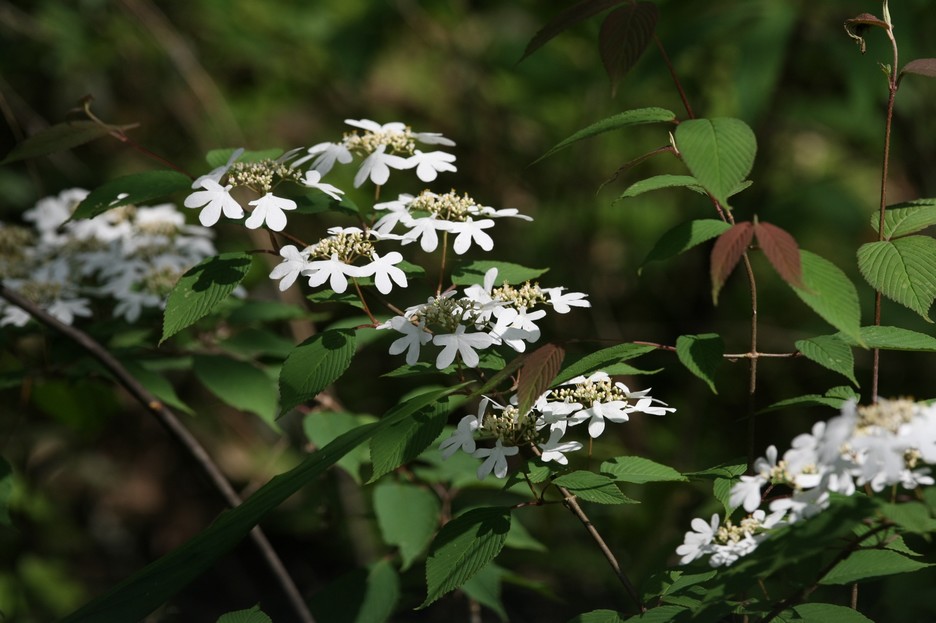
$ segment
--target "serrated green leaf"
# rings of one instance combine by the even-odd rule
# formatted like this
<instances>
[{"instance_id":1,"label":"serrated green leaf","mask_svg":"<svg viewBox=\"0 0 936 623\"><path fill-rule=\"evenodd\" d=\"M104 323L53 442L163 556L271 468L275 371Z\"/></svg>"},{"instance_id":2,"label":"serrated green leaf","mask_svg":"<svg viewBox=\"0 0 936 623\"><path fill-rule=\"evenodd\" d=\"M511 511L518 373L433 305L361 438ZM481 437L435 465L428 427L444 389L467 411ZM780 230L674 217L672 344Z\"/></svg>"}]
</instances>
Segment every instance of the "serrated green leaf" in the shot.
<instances>
[{"instance_id":1,"label":"serrated green leaf","mask_svg":"<svg viewBox=\"0 0 936 623\"><path fill-rule=\"evenodd\" d=\"M873 621L854 609L838 605L823 603L810 603L797 605L793 608L804 623L874 623Z\"/></svg>"},{"instance_id":2,"label":"serrated green leaf","mask_svg":"<svg viewBox=\"0 0 936 623\"><path fill-rule=\"evenodd\" d=\"M860 329L861 344L869 348L887 350L902 350L924 352L936 352L936 338L925 334L898 327L884 326L867 326ZM847 343L855 346L859 345L857 341L844 334L835 335Z\"/></svg>"},{"instance_id":3,"label":"serrated green leaf","mask_svg":"<svg viewBox=\"0 0 936 623\"><path fill-rule=\"evenodd\" d=\"M439 437L446 423L447 415L463 400L459 398L444 402L433 404L415 413L408 419L386 429L372 439L370 446L373 474L368 482L372 483L401 465L414 459Z\"/></svg>"},{"instance_id":4,"label":"serrated green leaf","mask_svg":"<svg viewBox=\"0 0 936 623\"><path fill-rule=\"evenodd\" d=\"M423 394L399 406L377 423L350 431L309 456L296 467L274 478L236 508L222 513L212 524L182 546L174 550L118 584L64 619L62 623L109 623L113 621L140 621L213 565L222 556L235 547L264 516L309 483L316 479L345 454L383 429L409 417L416 411L435 401L463 388L465 383L454 387Z\"/></svg>"},{"instance_id":5,"label":"serrated green leaf","mask_svg":"<svg viewBox=\"0 0 936 623\"><path fill-rule=\"evenodd\" d=\"M882 515L910 533L927 534L936 530L936 519L933 519L927 506L920 502L913 501L900 503L882 503L880 508Z\"/></svg>"},{"instance_id":6,"label":"serrated green leaf","mask_svg":"<svg viewBox=\"0 0 936 623\"><path fill-rule=\"evenodd\" d=\"M160 344L183 329L193 324L210 313L229 296L245 277L251 265L252 257L249 253L233 252L205 259L182 276L169 295L164 314L163 331Z\"/></svg>"},{"instance_id":7,"label":"serrated green leaf","mask_svg":"<svg viewBox=\"0 0 936 623\"><path fill-rule=\"evenodd\" d=\"M261 610L258 604L248 609L229 612L218 618L216 623L273 623L271 618Z\"/></svg>"},{"instance_id":8,"label":"serrated green leaf","mask_svg":"<svg viewBox=\"0 0 936 623\"><path fill-rule=\"evenodd\" d=\"M930 323L929 310L936 298L936 239L924 236L910 236L895 240L866 243L858 249L858 267L864 277L870 285L885 296L914 311Z\"/></svg>"},{"instance_id":9,"label":"serrated green leaf","mask_svg":"<svg viewBox=\"0 0 936 623\"><path fill-rule=\"evenodd\" d=\"M723 362L724 344L720 336L716 334L705 334L701 335L685 335L677 338L676 347L677 356L680 362L691 372L706 383L714 394L717 394L714 380L715 374Z\"/></svg>"},{"instance_id":10,"label":"serrated green leaf","mask_svg":"<svg viewBox=\"0 0 936 623\"><path fill-rule=\"evenodd\" d=\"M398 547L402 561L401 571L407 570L414 561L428 546L440 523L440 503L438 497L430 490L409 484L389 482L380 483L375 487L373 496L374 510L383 539L389 545Z\"/></svg>"},{"instance_id":11,"label":"serrated green leaf","mask_svg":"<svg viewBox=\"0 0 936 623\"><path fill-rule=\"evenodd\" d=\"M570 136L553 147L533 163L538 162L571 145L578 141L595 136L602 133L631 126L651 123L672 122L675 118L675 113L662 108L651 107L621 112L592 124Z\"/></svg>"},{"instance_id":12,"label":"serrated green leaf","mask_svg":"<svg viewBox=\"0 0 936 623\"><path fill-rule=\"evenodd\" d=\"M482 568L477 574L463 584L461 588L467 596L494 611L503 622L508 621L508 616L501 599L502 578L508 573L504 569L491 562ZM517 521L511 524L516 525Z\"/></svg>"},{"instance_id":13,"label":"serrated green leaf","mask_svg":"<svg viewBox=\"0 0 936 623\"><path fill-rule=\"evenodd\" d=\"M279 382L281 416L298 405L312 399L339 378L349 367L355 351L355 332L348 329L335 329L325 331L310 338L297 346L284 362L280 373Z\"/></svg>"},{"instance_id":14,"label":"serrated green leaf","mask_svg":"<svg viewBox=\"0 0 936 623\"><path fill-rule=\"evenodd\" d=\"M685 476L671 467L637 456L619 456L602 463L599 471L612 477L618 482L626 482L638 484L643 484L649 482L678 481L688 481Z\"/></svg>"},{"instance_id":15,"label":"serrated green leaf","mask_svg":"<svg viewBox=\"0 0 936 623\"><path fill-rule=\"evenodd\" d=\"M842 395L833 391L834 389L828 390L824 395L816 394L808 394L782 400L774 403L758 411L758 413L763 413L786 408L799 407L824 406L839 410L846 401L853 398L857 398L857 394L854 394L853 389L851 395Z\"/></svg>"},{"instance_id":16,"label":"serrated green leaf","mask_svg":"<svg viewBox=\"0 0 936 623\"><path fill-rule=\"evenodd\" d=\"M389 560L381 560L365 568L359 568L345 574L326 586L309 600L310 610L316 621L326 621L330 623L384 623L390 620L399 600L400 594L399 577Z\"/></svg>"},{"instance_id":17,"label":"serrated green leaf","mask_svg":"<svg viewBox=\"0 0 936 623\"><path fill-rule=\"evenodd\" d=\"M324 447L343 434L376 421L373 416L352 414L341 412L325 412L321 411L309 413L303 421L303 430L308 440L317 448ZM369 450L366 445L362 445L349 452L338 461L337 465L346 471L356 483L362 484L360 470L361 465L369 463L370 457Z\"/></svg>"},{"instance_id":18,"label":"serrated green leaf","mask_svg":"<svg viewBox=\"0 0 936 623\"><path fill-rule=\"evenodd\" d=\"M611 478L588 471L576 471L560 476L552 481L555 485L564 487L583 500L596 503L605 504L639 503L637 501L629 498L622 493L616 484Z\"/></svg>"},{"instance_id":19,"label":"serrated green leaf","mask_svg":"<svg viewBox=\"0 0 936 623\"><path fill-rule=\"evenodd\" d=\"M173 193L191 189L192 180L187 176L175 171L162 170L144 172L121 177L108 182L91 191L87 196L76 208L69 220L92 218L109 210L121 206L141 203L165 197Z\"/></svg>"},{"instance_id":20,"label":"serrated green leaf","mask_svg":"<svg viewBox=\"0 0 936 623\"><path fill-rule=\"evenodd\" d=\"M725 511L726 516L729 515L736 509L730 505L730 497L731 489L736 481L735 479L720 478L716 478L713 484L713 495L722 505Z\"/></svg>"},{"instance_id":21,"label":"serrated green leaf","mask_svg":"<svg viewBox=\"0 0 936 623\"><path fill-rule=\"evenodd\" d=\"M618 198L619 200L636 197L647 192L668 188L698 186L698 181L692 176L683 175L661 174L635 182L628 187Z\"/></svg>"},{"instance_id":22,"label":"serrated green leaf","mask_svg":"<svg viewBox=\"0 0 936 623\"><path fill-rule=\"evenodd\" d=\"M223 402L236 409L255 413L271 426L276 428L275 420L277 413L277 394L275 381L264 372L249 363L232 359L224 356L208 355L194 355L193 360L193 368L195 375L203 385Z\"/></svg>"},{"instance_id":23,"label":"serrated green leaf","mask_svg":"<svg viewBox=\"0 0 936 623\"><path fill-rule=\"evenodd\" d=\"M866 579L913 572L934 565L913 560L899 553L889 550L860 550L853 553L834 567L819 583L829 585L841 585L853 583Z\"/></svg>"},{"instance_id":24,"label":"serrated green leaf","mask_svg":"<svg viewBox=\"0 0 936 623\"><path fill-rule=\"evenodd\" d=\"M921 231L936 224L936 198L925 198L889 206L885 212L884 239L887 240ZM871 225L874 230L878 231L880 223L879 213L872 213L871 218Z\"/></svg>"},{"instance_id":25,"label":"serrated green leaf","mask_svg":"<svg viewBox=\"0 0 936 623\"><path fill-rule=\"evenodd\" d=\"M684 162L699 184L724 206L728 206L728 199L732 190L746 178L752 168L757 149L756 138L748 125L739 119L727 118L693 119L680 123L675 132L676 145Z\"/></svg>"},{"instance_id":26,"label":"serrated green leaf","mask_svg":"<svg viewBox=\"0 0 936 623\"><path fill-rule=\"evenodd\" d=\"M854 375L854 357L850 346L836 336L818 336L813 338L796 341L795 346L802 355L828 369L843 375L851 381L855 386L860 386Z\"/></svg>"},{"instance_id":27,"label":"serrated green leaf","mask_svg":"<svg viewBox=\"0 0 936 623\"><path fill-rule=\"evenodd\" d=\"M660 238L642 263L638 270L639 274L646 264L676 256L704 242L719 236L732 226L728 223L714 219L698 219L678 225L667 232Z\"/></svg>"},{"instance_id":28,"label":"serrated green leaf","mask_svg":"<svg viewBox=\"0 0 936 623\"><path fill-rule=\"evenodd\" d=\"M578 359L563 370L553 381L553 387L563 383L577 376L586 375L655 350L655 346L625 343L604 349Z\"/></svg>"},{"instance_id":29,"label":"serrated green leaf","mask_svg":"<svg viewBox=\"0 0 936 623\"><path fill-rule=\"evenodd\" d=\"M493 507L473 509L447 523L441 530L433 542L426 566L427 596L418 609L425 608L443 595L465 583L499 554L505 543L511 521L510 508Z\"/></svg>"},{"instance_id":30,"label":"serrated green leaf","mask_svg":"<svg viewBox=\"0 0 936 623\"><path fill-rule=\"evenodd\" d=\"M718 478L734 478L743 474L747 471L747 463L729 463L727 464L719 465L708 469L695 472L688 472L683 475L693 478L713 479Z\"/></svg>"},{"instance_id":31,"label":"serrated green leaf","mask_svg":"<svg viewBox=\"0 0 936 623\"><path fill-rule=\"evenodd\" d=\"M625 619L626 615L610 610L604 609L601 609L581 614L568 621L568 623L623 623L630 619Z\"/></svg>"},{"instance_id":32,"label":"serrated green leaf","mask_svg":"<svg viewBox=\"0 0 936 623\"><path fill-rule=\"evenodd\" d=\"M832 263L817 255L801 249L802 280L805 289L790 285L797 296L827 322L856 341L860 345L864 346L860 333L860 309L857 291L852 283L842 271Z\"/></svg>"},{"instance_id":33,"label":"serrated green leaf","mask_svg":"<svg viewBox=\"0 0 936 623\"><path fill-rule=\"evenodd\" d=\"M529 268L508 262L486 261L469 262L457 265L454 269L451 277L453 285L462 286L477 284L482 284L487 271L492 268L498 268L497 276L495 282L495 287L508 283L515 285L534 280L546 273L549 269L541 269Z\"/></svg>"},{"instance_id":34,"label":"serrated green leaf","mask_svg":"<svg viewBox=\"0 0 936 623\"><path fill-rule=\"evenodd\" d=\"M137 127L137 124L118 126L103 125L97 122L88 120L81 120L53 125L27 138L12 149L3 160L0 165L8 164L18 161L45 155L73 148L106 135L113 131L123 131Z\"/></svg>"}]
</instances>

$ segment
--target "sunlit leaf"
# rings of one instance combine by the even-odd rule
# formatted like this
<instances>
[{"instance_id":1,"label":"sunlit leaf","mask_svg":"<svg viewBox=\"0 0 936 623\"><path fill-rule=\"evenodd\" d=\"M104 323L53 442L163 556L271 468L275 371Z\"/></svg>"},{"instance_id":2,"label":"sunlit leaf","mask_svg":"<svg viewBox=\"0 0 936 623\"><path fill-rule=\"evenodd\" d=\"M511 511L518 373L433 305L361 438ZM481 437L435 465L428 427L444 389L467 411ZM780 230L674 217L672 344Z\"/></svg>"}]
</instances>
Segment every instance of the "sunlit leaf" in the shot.
<instances>
[{"instance_id":1,"label":"sunlit leaf","mask_svg":"<svg viewBox=\"0 0 936 623\"><path fill-rule=\"evenodd\" d=\"M817 255L801 249L800 253L804 288L792 287L797 296L827 322L850 337L859 345L864 346L860 333L860 309L857 291L846 275L832 263Z\"/></svg>"},{"instance_id":2,"label":"sunlit leaf","mask_svg":"<svg viewBox=\"0 0 936 623\"><path fill-rule=\"evenodd\" d=\"M647 192L666 188L698 186L698 182L694 177L686 175L661 174L635 182L631 185L620 195L618 199L623 199L635 197Z\"/></svg>"},{"instance_id":3,"label":"sunlit leaf","mask_svg":"<svg viewBox=\"0 0 936 623\"><path fill-rule=\"evenodd\" d=\"M825 577L820 580L821 584L841 585L854 583L866 579L913 572L934 565L913 560L899 553L889 550L860 550L853 553L834 567Z\"/></svg>"},{"instance_id":4,"label":"sunlit leaf","mask_svg":"<svg viewBox=\"0 0 936 623\"><path fill-rule=\"evenodd\" d=\"M677 338L676 349L678 359L687 369L707 384L713 393L717 394L714 379L716 372L723 362L724 346L722 338L716 334L703 334L701 335L685 335Z\"/></svg>"},{"instance_id":5,"label":"sunlit leaf","mask_svg":"<svg viewBox=\"0 0 936 623\"><path fill-rule=\"evenodd\" d=\"M737 185L744 181L752 168L757 148L755 135L748 125L739 119L728 118L696 119L681 122L675 133L676 145L684 162L693 176L712 196L724 206L728 206L728 198Z\"/></svg>"},{"instance_id":6,"label":"sunlit leaf","mask_svg":"<svg viewBox=\"0 0 936 623\"><path fill-rule=\"evenodd\" d=\"M602 463L599 471L613 477L616 481L643 484L649 482L678 481L686 481L687 479L684 475L672 468L638 456L619 456Z\"/></svg>"},{"instance_id":7,"label":"sunlit leaf","mask_svg":"<svg viewBox=\"0 0 936 623\"><path fill-rule=\"evenodd\" d=\"M143 172L122 177L110 181L90 192L86 198L79 204L69 220L92 218L113 208L130 204L137 205L156 199L162 198L174 193L190 189L192 181L189 177L175 171L163 170Z\"/></svg>"},{"instance_id":8,"label":"sunlit leaf","mask_svg":"<svg viewBox=\"0 0 936 623\"><path fill-rule=\"evenodd\" d=\"M579 498L586 501L603 504L612 504L637 503L637 501L629 498L623 494L613 479L590 471L576 471L557 477L553 483L569 490Z\"/></svg>"},{"instance_id":9,"label":"sunlit leaf","mask_svg":"<svg viewBox=\"0 0 936 623\"><path fill-rule=\"evenodd\" d=\"M927 352L936 352L936 338L922 333L898 327L884 326L869 326L860 328L861 345L869 348L889 350L901 350ZM857 341L845 334L837 334L839 338L851 345L860 345Z\"/></svg>"},{"instance_id":10,"label":"sunlit leaf","mask_svg":"<svg viewBox=\"0 0 936 623\"><path fill-rule=\"evenodd\" d=\"M858 387L859 384L854 375L854 357L850 346L836 336L818 336L808 339L800 340L795 343L796 348L807 358L833 371L843 375Z\"/></svg>"},{"instance_id":11,"label":"sunlit leaf","mask_svg":"<svg viewBox=\"0 0 936 623\"><path fill-rule=\"evenodd\" d=\"M926 320L932 322L929 316L929 310L936 298L936 239L924 236L910 236L894 240L866 243L858 249L858 268L870 285L887 297L916 312Z\"/></svg>"},{"instance_id":12,"label":"sunlit leaf","mask_svg":"<svg viewBox=\"0 0 936 623\"><path fill-rule=\"evenodd\" d=\"M476 284L482 284L487 271L492 268L498 268L495 286L500 286L506 282L515 285L519 285L527 281L533 281L548 271L548 269L540 269L530 268L506 262L484 260L458 264L452 272L452 284L462 286Z\"/></svg>"},{"instance_id":13,"label":"sunlit leaf","mask_svg":"<svg viewBox=\"0 0 936 623\"><path fill-rule=\"evenodd\" d=\"M280 413L284 414L296 406L312 399L344 374L350 364L355 352L355 335L353 330L345 329L333 329L313 336L297 346L284 362L279 376L280 406Z\"/></svg>"},{"instance_id":14,"label":"sunlit leaf","mask_svg":"<svg viewBox=\"0 0 936 623\"><path fill-rule=\"evenodd\" d=\"M936 224L936 198L925 198L889 206L885 212L884 239L888 240L918 232ZM874 230L878 231L880 223L879 213L873 213L871 217L871 225Z\"/></svg>"},{"instance_id":15,"label":"sunlit leaf","mask_svg":"<svg viewBox=\"0 0 936 623\"><path fill-rule=\"evenodd\" d=\"M565 368L553 381L553 386L564 383L575 377L592 373L609 367L624 361L638 357L657 349L653 346L638 344L624 343L594 352L579 359Z\"/></svg>"}]
</instances>

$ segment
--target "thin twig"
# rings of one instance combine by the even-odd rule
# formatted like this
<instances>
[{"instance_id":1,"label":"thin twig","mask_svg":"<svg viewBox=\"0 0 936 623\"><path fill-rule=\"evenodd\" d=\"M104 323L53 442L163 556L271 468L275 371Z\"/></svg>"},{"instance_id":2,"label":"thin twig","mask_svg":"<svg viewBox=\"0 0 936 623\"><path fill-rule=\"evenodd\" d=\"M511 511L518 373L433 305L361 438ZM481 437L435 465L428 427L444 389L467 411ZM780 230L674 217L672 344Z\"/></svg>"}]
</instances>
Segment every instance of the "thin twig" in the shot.
<instances>
[{"instance_id":1,"label":"thin twig","mask_svg":"<svg viewBox=\"0 0 936 623\"><path fill-rule=\"evenodd\" d=\"M38 321L74 341L104 366L127 391L157 419L196 462L227 504L233 509L243 502L238 494L202 445L182 424L175 414L156 397L144 388L105 348L83 331L61 322L18 293L0 284L0 296L28 313ZM256 526L250 531L250 537L259 550L266 563L286 594L296 614L303 623L315 622L295 584L260 527Z\"/></svg>"}]
</instances>

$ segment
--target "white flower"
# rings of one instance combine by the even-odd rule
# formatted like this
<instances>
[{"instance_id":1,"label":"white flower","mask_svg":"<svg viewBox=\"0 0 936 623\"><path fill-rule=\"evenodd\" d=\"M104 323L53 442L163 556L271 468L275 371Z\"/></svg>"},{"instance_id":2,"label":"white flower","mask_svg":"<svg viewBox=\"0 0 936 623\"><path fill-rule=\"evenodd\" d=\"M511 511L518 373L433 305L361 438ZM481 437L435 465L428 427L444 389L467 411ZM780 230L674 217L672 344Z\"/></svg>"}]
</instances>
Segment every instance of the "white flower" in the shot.
<instances>
[{"instance_id":1,"label":"white flower","mask_svg":"<svg viewBox=\"0 0 936 623\"><path fill-rule=\"evenodd\" d=\"M416 240L420 240L420 247L427 253L435 251L438 246L438 231L449 231L452 224L448 221L437 219L434 215L429 217L415 218L410 217L407 221L400 220L402 223L411 229L402 237L402 244L406 245Z\"/></svg>"},{"instance_id":2,"label":"white flower","mask_svg":"<svg viewBox=\"0 0 936 623\"><path fill-rule=\"evenodd\" d=\"M310 287L317 287L328 281L332 290L337 293L342 293L346 290L348 285L346 277L360 277L360 268L356 266L347 264L339 260L337 254L333 254L329 260L311 261L301 273L308 276Z\"/></svg>"},{"instance_id":3,"label":"white flower","mask_svg":"<svg viewBox=\"0 0 936 623\"><path fill-rule=\"evenodd\" d=\"M216 168L210 172L195 179L191 188L196 189L200 187L206 187L203 183L207 180L213 181L215 184L219 184L221 179L227 172L230 168L244 152L244 148L237 148L231 155L225 165Z\"/></svg>"},{"instance_id":4,"label":"white flower","mask_svg":"<svg viewBox=\"0 0 936 623\"><path fill-rule=\"evenodd\" d=\"M518 454L520 448L511 446L505 447L502 445L502 441L497 439L494 448L478 448L472 455L477 458L486 458L478 468L477 475L480 481L493 471L494 475L498 478L505 478L508 466L506 457Z\"/></svg>"},{"instance_id":5,"label":"white flower","mask_svg":"<svg viewBox=\"0 0 936 623\"><path fill-rule=\"evenodd\" d=\"M436 367L441 370L452 364L456 354L460 354L465 365L472 368L477 366L479 362L479 357L474 349L484 349L493 345L496 341L489 334L477 332L478 333L465 334L465 326L459 325L453 334L436 334L433 338L433 344L444 347L437 357Z\"/></svg>"},{"instance_id":6,"label":"white flower","mask_svg":"<svg viewBox=\"0 0 936 623\"><path fill-rule=\"evenodd\" d=\"M381 144L363 161L354 179L354 187L358 189L368 178L376 185L381 186L385 184L389 178L390 168L401 170L408 168L407 159L398 156L385 153L386 145Z\"/></svg>"},{"instance_id":7,"label":"white flower","mask_svg":"<svg viewBox=\"0 0 936 623\"><path fill-rule=\"evenodd\" d=\"M709 524L700 518L694 518L691 523L692 531L685 533L684 543L677 548L676 553L681 556L680 564L687 564L704 555L712 552L712 544L721 519L718 514L713 514Z\"/></svg>"},{"instance_id":8,"label":"white flower","mask_svg":"<svg viewBox=\"0 0 936 623\"><path fill-rule=\"evenodd\" d=\"M417 325L405 316L396 316L377 328L391 328L405 335L395 341L390 345L389 354L396 355L406 351L406 363L413 366L418 360L421 346L430 341L432 337L430 333L425 330L424 321L420 321Z\"/></svg>"},{"instance_id":9,"label":"white flower","mask_svg":"<svg viewBox=\"0 0 936 623\"><path fill-rule=\"evenodd\" d=\"M425 144L436 144L448 146L453 146L455 145L454 141L444 137L441 133L419 132L413 132L412 135L416 140Z\"/></svg>"},{"instance_id":10,"label":"white flower","mask_svg":"<svg viewBox=\"0 0 936 623\"><path fill-rule=\"evenodd\" d=\"M307 187L318 189L336 200L341 201L341 196L344 192L333 185L321 182L322 173L313 169L309 169L305 174L302 184Z\"/></svg>"},{"instance_id":11,"label":"white flower","mask_svg":"<svg viewBox=\"0 0 936 623\"><path fill-rule=\"evenodd\" d=\"M587 295L583 293L571 292L564 294L562 292L565 288L559 287L554 288L546 288L541 291L548 294L549 298L549 303L557 313L563 314L571 312L571 307L590 307L590 301L584 300Z\"/></svg>"},{"instance_id":12,"label":"white flower","mask_svg":"<svg viewBox=\"0 0 936 623\"><path fill-rule=\"evenodd\" d=\"M491 237L482 230L494 227L494 221L490 219L485 219L475 222L471 217L467 217L464 222L452 222L450 225L450 231L457 234L453 246L454 251L460 255L464 254L470 247L473 241L485 251L490 251L493 247L493 241Z\"/></svg>"},{"instance_id":13,"label":"white flower","mask_svg":"<svg viewBox=\"0 0 936 623\"><path fill-rule=\"evenodd\" d=\"M458 170L452 163L457 159L454 155L439 151L425 153L417 149L414 154L407 159L407 164L409 168L415 167L417 176L422 182L430 182L436 179L438 172L447 171L453 172Z\"/></svg>"},{"instance_id":14,"label":"white flower","mask_svg":"<svg viewBox=\"0 0 936 623\"><path fill-rule=\"evenodd\" d=\"M248 203L256 207L245 222L245 226L250 229L256 229L265 224L270 230L278 232L283 230L287 224L287 220L284 210L294 210L297 206L295 202L289 199L278 197L269 192L265 196Z\"/></svg>"},{"instance_id":15,"label":"white flower","mask_svg":"<svg viewBox=\"0 0 936 623\"><path fill-rule=\"evenodd\" d=\"M625 422L629 420L628 411L628 403L625 401L610 401L605 403L595 400L591 407L581 412L581 415L587 416L589 420L588 429L590 437L596 438L603 433L605 426L605 419L617 423Z\"/></svg>"},{"instance_id":16,"label":"white flower","mask_svg":"<svg viewBox=\"0 0 936 623\"><path fill-rule=\"evenodd\" d=\"M217 223L222 213L229 219L239 219L243 217L244 211L238 202L230 195L231 185L223 186L213 179L207 178L201 181L201 186L204 190L192 193L184 201L184 206L188 208L196 208L204 206L199 215L199 220L203 227L209 227Z\"/></svg>"},{"instance_id":17,"label":"white flower","mask_svg":"<svg viewBox=\"0 0 936 623\"><path fill-rule=\"evenodd\" d=\"M343 143L337 143L323 142L310 147L307 151L308 155L294 161L290 166L295 167L300 166L310 159L314 159L310 167L324 176L333 168L336 161L342 164L347 164L353 161L353 155Z\"/></svg>"},{"instance_id":18,"label":"white flower","mask_svg":"<svg viewBox=\"0 0 936 623\"><path fill-rule=\"evenodd\" d=\"M386 294L390 293L395 282L399 287L407 287L407 281L405 273L395 265L403 261L403 257L399 252L393 251L381 258L375 251L373 254L373 261L365 266L361 267L360 276L364 277L373 275L375 284L379 292Z\"/></svg>"},{"instance_id":19,"label":"white flower","mask_svg":"<svg viewBox=\"0 0 936 623\"><path fill-rule=\"evenodd\" d=\"M270 279L281 279L279 286L280 291L284 291L292 285L304 269L309 267L309 262L307 254L301 252L293 245L285 245L280 250L280 256L285 259L273 269L269 275Z\"/></svg>"},{"instance_id":20,"label":"white flower","mask_svg":"<svg viewBox=\"0 0 936 623\"><path fill-rule=\"evenodd\" d=\"M736 508L741 505L748 512L753 512L760 506L761 500L761 489L763 485L767 483L767 480L759 475L753 476L742 475L739 482L735 483L731 488L729 502L729 507Z\"/></svg>"},{"instance_id":21,"label":"white flower","mask_svg":"<svg viewBox=\"0 0 936 623\"><path fill-rule=\"evenodd\" d=\"M466 415L460 421L455 432L448 438L441 443L440 448L443 459L447 459L460 449L469 454L475 453L476 448L476 444L473 434L480 427L480 422L477 416L471 415Z\"/></svg>"},{"instance_id":22,"label":"white flower","mask_svg":"<svg viewBox=\"0 0 936 623\"><path fill-rule=\"evenodd\" d=\"M579 441L568 441L560 444L560 440L564 434L564 430L559 428L552 428L550 432L550 438L544 443L539 445L542 451L540 459L544 462L555 461L562 465L568 465L568 460L563 453L580 450L583 446Z\"/></svg>"}]
</instances>

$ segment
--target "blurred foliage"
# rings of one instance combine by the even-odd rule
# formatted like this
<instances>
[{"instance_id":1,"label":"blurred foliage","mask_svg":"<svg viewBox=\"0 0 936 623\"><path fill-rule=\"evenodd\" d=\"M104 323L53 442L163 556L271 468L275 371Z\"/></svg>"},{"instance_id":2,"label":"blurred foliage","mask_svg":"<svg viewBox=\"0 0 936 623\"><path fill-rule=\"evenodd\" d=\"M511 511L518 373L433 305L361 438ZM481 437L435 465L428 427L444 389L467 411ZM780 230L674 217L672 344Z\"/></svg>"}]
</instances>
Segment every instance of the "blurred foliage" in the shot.
<instances>
[{"instance_id":1,"label":"blurred foliage","mask_svg":"<svg viewBox=\"0 0 936 623\"><path fill-rule=\"evenodd\" d=\"M684 114L657 50L650 48L612 98L597 54L597 21L577 26L518 64L527 40L566 3L525 0L358 0L254 2L237 0L156 3L152 0L0 0L0 154L37 130L70 117L83 96L93 96L93 112L110 123L141 123L131 134L135 142L197 174L206 170L202 154L217 147L290 148L339 138L344 118L404 121L418 130L441 132L457 141L459 189L494 207L515 207L535 218L534 225L514 224L495 241L501 259L551 268L548 280L588 292L593 303L589 325L550 327L563 338L673 342L681 334L718 332L730 353L746 350L748 292L741 276L729 279L717 309L710 304L707 258L702 250L635 272L660 235L689 216L712 217L703 198L674 188L618 203L614 199L638 176L681 172L671 159L652 159L614 178L620 165L666 143L658 128L636 128L591 139L530 167L549 147L596 120L633 107L664 106ZM14 467L13 528L0 525L0 608L9 619L29 623L58 617L198 531L222 508L176 446L72 347L51 334L29 339L9 328L0 331L0 451ZM660 35L698 115L740 117L753 127L760 142L753 187L738 198L736 211L778 224L795 235L801 246L834 261L858 284L868 324L873 297L856 272L853 249L871 236L867 223L878 202L886 84L877 63L888 56L884 36L872 35L864 58L841 28L847 16L881 9L877 2L782 0L661 1ZM662 425L633 421L607 455L638 451L688 471L731 461L743 452L746 365L727 365L717 380L721 399L664 352L650 356L666 372L633 380L680 409ZM374 520L350 478L338 472L286 503L265 526L300 586L310 595L378 558ZM596 550L582 546L582 528L559 507L522 515L530 530L549 552L507 552L497 563L529 582L544 582L567 602L555 603L509 583L504 596L512 621L564 620L586 607L625 607L625 600ZM307 449L299 421L281 420L282 438L258 418L223 405L193 380L185 363L167 373L198 416L186 421L245 493L296 462ZM592 509L592 516L638 581L672 557L689 515L709 491L673 484L624 490L643 505ZM37 199L70 186L94 187L110 178L159 166L117 141L103 139L72 152L0 169L0 219L12 220ZM895 119L890 202L936 195L935 82L910 76L901 89ZM259 577L257 556L245 545L161 612L154 620L204 620L260 602L275 621L289 616L269 578ZM760 261L761 345L765 351L789 351L795 339L832 332ZM808 361L762 361L759 406L793 395L822 392L842 380ZM932 56L936 17L930 0L905 0L892 8L903 59ZM885 354L881 393L933 398L933 368L921 355ZM934 578L923 571L861 594L869 616L908 621L924 606L905 596ZM755 447L783 443L821 415L783 411L766 415ZM409 384L375 378L341 396L356 414L382 409L376 397L400 394ZM403 612L397 620L448 620L466 611L458 595L419 615ZM893 323L931 334L933 330L909 312L885 302L884 314ZM401 575L404 592L420 590L420 565ZM237 233L222 231L219 248L238 247ZM870 356L858 361L858 379L869 383ZM393 368L387 360L373 363L373 376Z\"/></svg>"}]
</instances>

